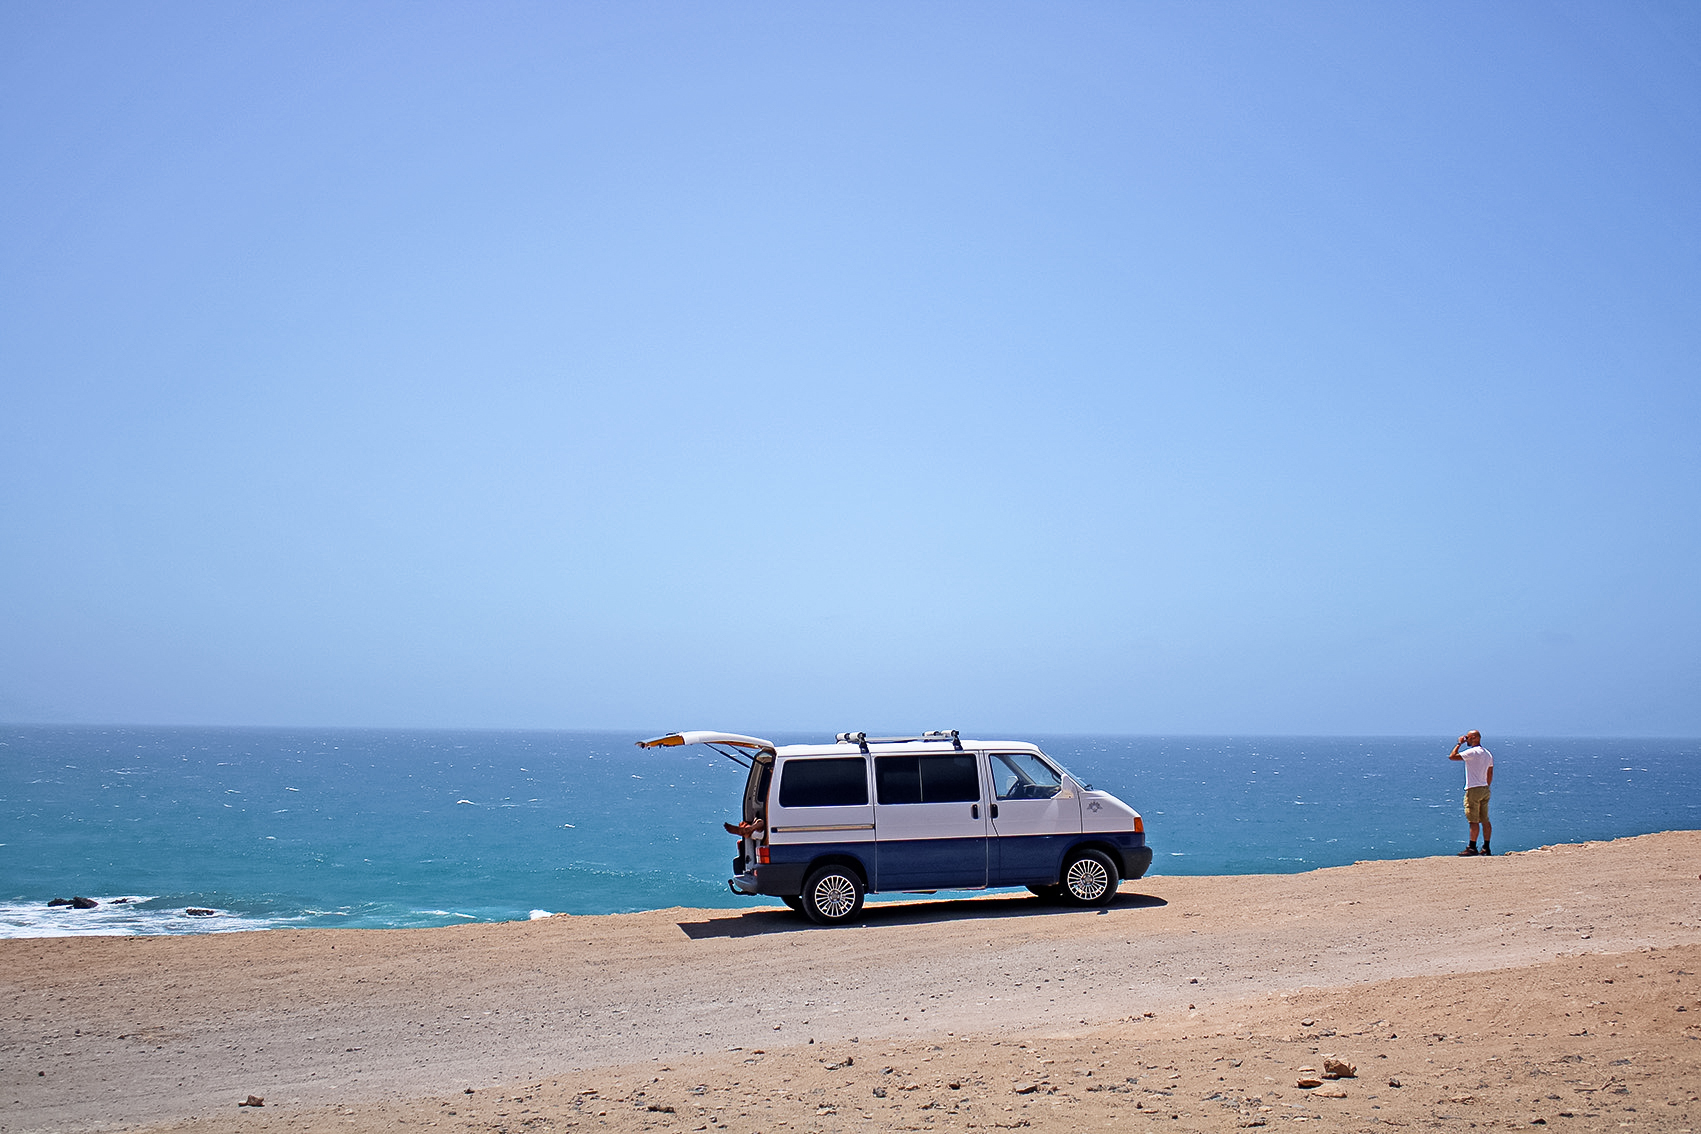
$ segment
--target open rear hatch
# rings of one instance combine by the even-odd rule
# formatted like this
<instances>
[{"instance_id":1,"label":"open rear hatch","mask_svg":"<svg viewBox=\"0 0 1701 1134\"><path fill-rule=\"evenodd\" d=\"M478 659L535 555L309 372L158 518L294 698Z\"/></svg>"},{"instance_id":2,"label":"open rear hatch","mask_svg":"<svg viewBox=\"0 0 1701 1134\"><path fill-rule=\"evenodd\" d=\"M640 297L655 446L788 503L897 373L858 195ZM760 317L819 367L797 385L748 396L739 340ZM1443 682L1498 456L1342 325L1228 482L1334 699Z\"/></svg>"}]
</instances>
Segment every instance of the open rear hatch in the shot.
<instances>
[{"instance_id":1,"label":"open rear hatch","mask_svg":"<svg viewBox=\"0 0 1701 1134\"><path fill-rule=\"evenodd\" d=\"M671 747L702 744L750 770L744 793L741 819L749 833L740 837L739 852L733 863L735 877L729 880L729 886L736 893L748 895L756 893L753 869L760 853L765 855L767 835L765 824L766 799L776 756L775 746L770 742L759 738L721 732L693 731L670 734L636 743L641 748Z\"/></svg>"},{"instance_id":2,"label":"open rear hatch","mask_svg":"<svg viewBox=\"0 0 1701 1134\"><path fill-rule=\"evenodd\" d=\"M707 731L692 731L670 734L657 738L635 742L642 748L669 747L702 744L746 767L750 766L752 757L739 750L747 750L757 756L765 754L771 759L776 751L773 743L763 739L736 734Z\"/></svg>"}]
</instances>

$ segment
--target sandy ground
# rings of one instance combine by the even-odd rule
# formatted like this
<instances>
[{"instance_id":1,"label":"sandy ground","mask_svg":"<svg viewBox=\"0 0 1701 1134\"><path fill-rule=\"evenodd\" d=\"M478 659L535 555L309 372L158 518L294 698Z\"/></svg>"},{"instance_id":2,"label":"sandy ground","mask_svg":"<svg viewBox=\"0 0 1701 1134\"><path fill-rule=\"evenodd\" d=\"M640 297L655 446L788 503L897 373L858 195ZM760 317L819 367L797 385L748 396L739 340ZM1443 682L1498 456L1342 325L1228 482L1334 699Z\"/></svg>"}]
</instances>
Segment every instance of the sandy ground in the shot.
<instances>
[{"instance_id":1,"label":"sandy ground","mask_svg":"<svg viewBox=\"0 0 1701 1134\"><path fill-rule=\"evenodd\" d=\"M166 938L0 941L0 1130L392 1130L411 1126L520 1131L567 1129L802 1133L859 1129L1098 1128L1228 1129L1300 1121L1359 1131L1382 1126L1701 1130L1701 832L1678 832L1494 857L1366 863L1297 875L1143 879L1105 911L1071 911L1013 897L876 906L858 928L818 930L787 911L679 911L416 931L293 931ZM1325 1056L1356 1065L1355 1078L1322 1079Z\"/></svg>"}]
</instances>

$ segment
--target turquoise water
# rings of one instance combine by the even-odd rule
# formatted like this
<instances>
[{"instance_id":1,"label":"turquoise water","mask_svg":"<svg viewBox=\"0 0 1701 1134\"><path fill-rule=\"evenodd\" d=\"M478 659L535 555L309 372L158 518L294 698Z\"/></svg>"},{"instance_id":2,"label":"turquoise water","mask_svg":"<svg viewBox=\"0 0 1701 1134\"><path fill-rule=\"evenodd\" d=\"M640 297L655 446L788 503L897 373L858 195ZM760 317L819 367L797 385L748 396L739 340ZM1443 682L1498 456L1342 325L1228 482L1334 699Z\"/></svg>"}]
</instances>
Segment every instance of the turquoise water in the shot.
<instances>
[{"instance_id":1,"label":"turquoise water","mask_svg":"<svg viewBox=\"0 0 1701 1134\"><path fill-rule=\"evenodd\" d=\"M398 927L686 906L733 907L768 901L738 898L725 888L735 843L719 826L736 815L745 770L703 749L637 750L637 734L600 733L25 727L0 725L0 937L72 933L169 933L290 926ZM1152 875L1291 872L1356 861L1452 853L1464 842L1461 766L1444 759L1453 738L1030 737L1082 778L1141 809L1155 854ZM1701 740L1489 739L1498 766L1492 806L1497 851L1701 826ZM96 911L47 910L47 900L78 894L102 901ZM776 733L780 743L828 738ZM189 917L188 907L213 908L212 917Z\"/></svg>"}]
</instances>

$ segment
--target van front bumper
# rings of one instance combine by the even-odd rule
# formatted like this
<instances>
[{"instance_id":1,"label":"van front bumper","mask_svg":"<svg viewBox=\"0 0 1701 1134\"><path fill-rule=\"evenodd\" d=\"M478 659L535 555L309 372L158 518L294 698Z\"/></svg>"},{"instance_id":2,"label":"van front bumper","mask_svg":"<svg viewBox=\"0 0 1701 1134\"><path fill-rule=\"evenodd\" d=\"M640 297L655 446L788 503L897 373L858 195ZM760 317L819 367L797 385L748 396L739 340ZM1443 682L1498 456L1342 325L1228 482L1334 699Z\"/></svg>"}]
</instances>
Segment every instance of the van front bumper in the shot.
<instances>
[{"instance_id":1,"label":"van front bumper","mask_svg":"<svg viewBox=\"0 0 1701 1134\"><path fill-rule=\"evenodd\" d=\"M1123 879L1134 880L1142 878L1151 865L1153 853L1150 847L1142 846L1135 848L1121 848L1121 856L1123 863Z\"/></svg>"}]
</instances>

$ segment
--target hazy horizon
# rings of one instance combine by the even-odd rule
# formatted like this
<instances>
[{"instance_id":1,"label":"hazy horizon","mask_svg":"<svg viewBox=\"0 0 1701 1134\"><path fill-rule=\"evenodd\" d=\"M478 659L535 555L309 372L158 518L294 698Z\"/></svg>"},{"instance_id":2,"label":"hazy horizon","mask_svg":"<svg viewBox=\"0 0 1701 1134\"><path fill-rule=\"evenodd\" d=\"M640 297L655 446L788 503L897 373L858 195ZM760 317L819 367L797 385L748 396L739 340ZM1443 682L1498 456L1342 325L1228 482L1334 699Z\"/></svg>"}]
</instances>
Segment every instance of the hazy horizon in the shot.
<instances>
[{"instance_id":1,"label":"hazy horizon","mask_svg":"<svg viewBox=\"0 0 1701 1134\"><path fill-rule=\"evenodd\" d=\"M402 724L343 725L288 723L195 724L165 723L47 721L0 721L0 728L42 729L232 731L358 733L362 732L424 734L430 733L493 734L637 735L647 737L697 729L703 722L672 729L589 726L422 726ZM958 728L965 739L1110 739L1186 741L1243 740L1431 740L1439 744L1438 752L1444 756L1452 738L1432 733L1206 733L1074 732L1066 730L1028 730L1017 736L1012 730ZM841 731L863 731L870 735L917 735L922 731L948 726L931 725L911 730L846 729L837 727L768 729L752 728L739 733L784 744L828 742ZM1519 742L1611 740L1697 742L1701 736L1653 734L1545 734L1503 733L1482 739L1485 747L1502 740ZM739 732L711 721L709 731Z\"/></svg>"}]
</instances>

